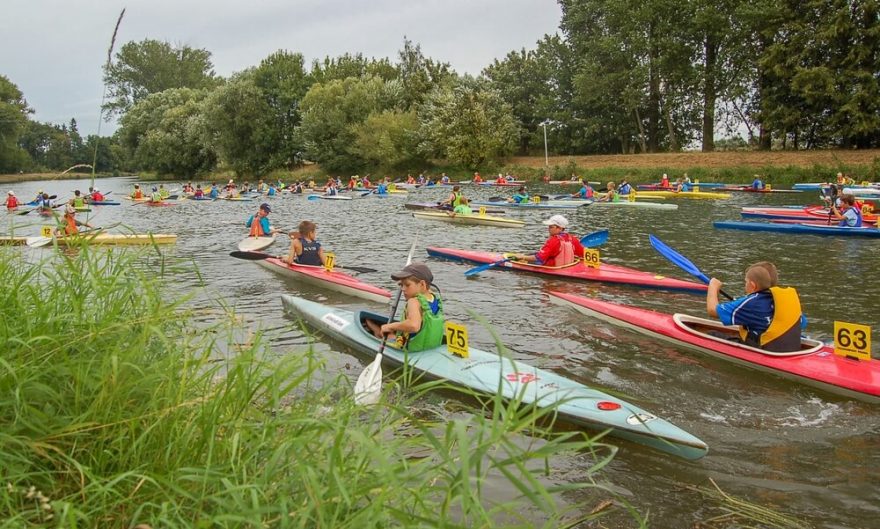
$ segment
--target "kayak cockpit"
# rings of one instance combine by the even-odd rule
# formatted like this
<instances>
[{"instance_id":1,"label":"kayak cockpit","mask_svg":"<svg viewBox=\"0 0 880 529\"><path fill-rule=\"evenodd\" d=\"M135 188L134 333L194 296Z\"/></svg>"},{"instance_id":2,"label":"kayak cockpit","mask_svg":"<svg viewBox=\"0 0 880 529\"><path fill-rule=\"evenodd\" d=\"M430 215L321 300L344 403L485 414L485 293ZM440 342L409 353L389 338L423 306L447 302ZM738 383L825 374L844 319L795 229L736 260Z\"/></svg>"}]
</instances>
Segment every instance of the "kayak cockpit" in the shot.
<instances>
[{"instance_id":1,"label":"kayak cockpit","mask_svg":"<svg viewBox=\"0 0 880 529\"><path fill-rule=\"evenodd\" d=\"M798 351L784 352L774 352L747 345L739 341L739 326L733 325L727 326L715 321L683 314L673 314L673 321L678 328L694 335L721 343L732 345L750 351L770 356L795 356L812 354L821 350L825 346L821 341L805 338L801 338L801 347Z\"/></svg>"}]
</instances>

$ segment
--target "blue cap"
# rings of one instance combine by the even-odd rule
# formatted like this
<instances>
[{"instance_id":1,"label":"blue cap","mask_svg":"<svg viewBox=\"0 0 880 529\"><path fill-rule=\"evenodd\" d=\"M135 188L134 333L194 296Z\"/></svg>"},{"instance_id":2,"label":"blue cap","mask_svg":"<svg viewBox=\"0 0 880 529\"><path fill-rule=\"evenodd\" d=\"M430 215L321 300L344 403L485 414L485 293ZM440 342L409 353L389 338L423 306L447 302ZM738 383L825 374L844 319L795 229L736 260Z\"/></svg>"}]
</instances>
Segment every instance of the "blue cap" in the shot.
<instances>
[{"instance_id":1,"label":"blue cap","mask_svg":"<svg viewBox=\"0 0 880 529\"><path fill-rule=\"evenodd\" d=\"M260 209L264 210L268 213L272 212L271 211L270 205L267 203L263 203L260 205Z\"/></svg>"}]
</instances>

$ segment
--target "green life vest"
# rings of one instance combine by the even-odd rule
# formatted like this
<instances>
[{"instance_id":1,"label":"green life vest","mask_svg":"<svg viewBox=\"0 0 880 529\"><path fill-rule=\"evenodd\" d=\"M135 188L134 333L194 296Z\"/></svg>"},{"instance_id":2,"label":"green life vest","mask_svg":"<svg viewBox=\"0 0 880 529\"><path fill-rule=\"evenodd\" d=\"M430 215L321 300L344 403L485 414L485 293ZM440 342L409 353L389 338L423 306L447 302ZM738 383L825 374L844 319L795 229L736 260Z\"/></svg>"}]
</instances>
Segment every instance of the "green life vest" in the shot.
<instances>
[{"instance_id":1,"label":"green life vest","mask_svg":"<svg viewBox=\"0 0 880 529\"><path fill-rule=\"evenodd\" d=\"M422 325L418 332L410 334L404 348L408 352L417 352L436 347L442 345L445 332L444 328L445 320L442 307L442 302L439 295L435 294L438 309L436 314L431 311L430 304L422 294L417 294L417 300L419 301L422 318Z\"/></svg>"},{"instance_id":2,"label":"green life vest","mask_svg":"<svg viewBox=\"0 0 880 529\"><path fill-rule=\"evenodd\" d=\"M462 193L454 193L455 198L454 199L452 203L453 208L454 208L460 205L462 196L463 196Z\"/></svg>"},{"instance_id":3,"label":"green life vest","mask_svg":"<svg viewBox=\"0 0 880 529\"><path fill-rule=\"evenodd\" d=\"M84 198L80 196L81 197L75 197L73 201L73 204L75 208L81 208L85 207L85 203Z\"/></svg>"}]
</instances>

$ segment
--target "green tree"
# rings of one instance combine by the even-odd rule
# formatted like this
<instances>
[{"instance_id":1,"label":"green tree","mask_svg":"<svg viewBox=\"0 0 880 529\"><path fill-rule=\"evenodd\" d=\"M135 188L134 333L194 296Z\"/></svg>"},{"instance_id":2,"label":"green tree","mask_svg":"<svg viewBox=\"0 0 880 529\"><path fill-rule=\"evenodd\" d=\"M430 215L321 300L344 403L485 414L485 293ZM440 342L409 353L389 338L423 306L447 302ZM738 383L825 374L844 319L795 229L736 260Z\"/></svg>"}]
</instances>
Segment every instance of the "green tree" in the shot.
<instances>
[{"instance_id":1,"label":"green tree","mask_svg":"<svg viewBox=\"0 0 880 529\"><path fill-rule=\"evenodd\" d=\"M448 63L440 63L425 57L418 44L414 44L404 36L404 46L398 53L397 78L401 81L403 89L403 98L404 110L412 109L421 104L428 93L445 81L450 80L454 77Z\"/></svg>"},{"instance_id":2,"label":"green tree","mask_svg":"<svg viewBox=\"0 0 880 529\"><path fill-rule=\"evenodd\" d=\"M503 60L496 60L483 70L483 75L489 79L491 85L511 107L512 111L520 126L519 153L525 155L530 154L534 145L543 145L541 138L535 141L540 128L539 124L548 118L546 105L542 104L549 96L548 90L551 83L551 72L547 64L540 62L538 51L527 50L523 49L518 52L509 52Z\"/></svg>"},{"instance_id":3,"label":"green tree","mask_svg":"<svg viewBox=\"0 0 880 529\"><path fill-rule=\"evenodd\" d=\"M121 127L117 134L121 144L126 150L134 168L155 171L161 174L189 177L213 169L217 156L212 144L205 141L205 125L203 119L203 106L208 94L205 90L180 88L166 90L148 96L132 108L120 120Z\"/></svg>"},{"instance_id":4,"label":"green tree","mask_svg":"<svg viewBox=\"0 0 880 529\"><path fill-rule=\"evenodd\" d=\"M322 61L314 60L312 64L311 75L315 83L327 83L334 80L343 80L350 77L358 78L377 77L386 81L398 78L398 70L387 58L379 59L367 59L361 53L356 54L345 54L335 58L325 57Z\"/></svg>"},{"instance_id":5,"label":"green tree","mask_svg":"<svg viewBox=\"0 0 880 529\"><path fill-rule=\"evenodd\" d=\"M435 89L426 100L420 112L420 125L421 149L429 157L443 158L470 170L476 170L486 163L511 154L515 150L519 136L519 130L511 109L498 92L490 88L488 83L464 77L454 86L446 86Z\"/></svg>"},{"instance_id":6,"label":"green tree","mask_svg":"<svg viewBox=\"0 0 880 529\"><path fill-rule=\"evenodd\" d=\"M28 116L32 111L28 106L22 92L6 76L0 75L0 172L16 172L22 170L29 162L28 155L19 145L19 137L26 128L28 121Z\"/></svg>"},{"instance_id":7,"label":"green tree","mask_svg":"<svg viewBox=\"0 0 880 529\"><path fill-rule=\"evenodd\" d=\"M329 171L355 170L364 163L354 148L356 137L355 127L365 121L371 114L395 107L400 103L392 95L399 92L399 85L394 82L386 84L381 78L373 77L361 78L350 77L313 85L302 101L302 123L298 131L305 145L305 154L308 159L320 163Z\"/></svg>"},{"instance_id":8,"label":"green tree","mask_svg":"<svg viewBox=\"0 0 880 529\"><path fill-rule=\"evenodd\" d=\"M386 111L371 113L364 122L352 126L354 141L351 152L359 157L364 165L381 169L401 169L424 164L425 160L419 153L419 140L418 136L419 122L415 111L386 110Z\"/></svg>"},{"instance_id":9,"label":"green tree","mask_svg":"<svg viewBox=\"0 0 880 529\"><path fill-rule=\"evenodd\" d=\"M108 88L108 97L103 109L108 111L108 115L123 114L148 95L174 88L190 88L199 89L216 87L219 81L214 74L210 51L183 46L174 46L167 42L147 39L140 42L129 42L122 46L116 55L116 60L105 68L104 81Z\"/></svg>"}]
</instances>

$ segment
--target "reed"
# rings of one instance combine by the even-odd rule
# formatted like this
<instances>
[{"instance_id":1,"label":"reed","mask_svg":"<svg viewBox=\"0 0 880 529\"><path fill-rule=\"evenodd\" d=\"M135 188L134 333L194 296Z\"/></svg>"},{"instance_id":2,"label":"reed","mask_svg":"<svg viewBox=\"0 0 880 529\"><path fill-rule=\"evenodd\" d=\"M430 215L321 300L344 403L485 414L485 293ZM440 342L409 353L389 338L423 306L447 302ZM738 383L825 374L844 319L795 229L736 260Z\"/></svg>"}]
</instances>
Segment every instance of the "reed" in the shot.
<instances>
[{"instance_id":1,"label":"reed","mask_svg":"<svg viewBox=\"0 0 880 529\"><path fill-rule=\"evenodd\" d=\"M208 324L189 310L186 297L171 298L160 286L161 276L180 264L156 263L154 250L105 251L83 248L36 263L27 263L16 250L0 252L0 355L0 527L44 526L93 527L570 527L608 512L559 500L573 491L595 503L614 495L592 481L615 453L579 432L554 434L535 419L553 414L495 400L486 404L486 412L449 417L425 412L424 392L445 386L419 383L391 393L379 405L365 409L354 406L349 381L326 372L312 349L274 354L256 333L240 345L241 329L220 299L216 305L230 315ZM548 473L552 459L565 455L575 457L583 466L584 482L558 484ZM497 500L485 485L502 479L515 494L512 499Z\"/></svg>"}]
</instances>

